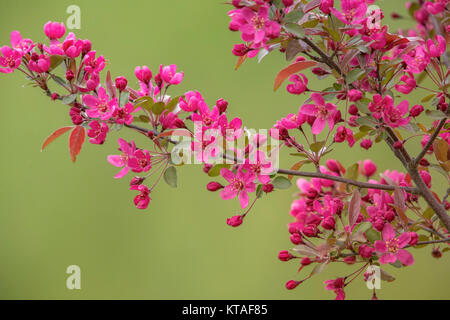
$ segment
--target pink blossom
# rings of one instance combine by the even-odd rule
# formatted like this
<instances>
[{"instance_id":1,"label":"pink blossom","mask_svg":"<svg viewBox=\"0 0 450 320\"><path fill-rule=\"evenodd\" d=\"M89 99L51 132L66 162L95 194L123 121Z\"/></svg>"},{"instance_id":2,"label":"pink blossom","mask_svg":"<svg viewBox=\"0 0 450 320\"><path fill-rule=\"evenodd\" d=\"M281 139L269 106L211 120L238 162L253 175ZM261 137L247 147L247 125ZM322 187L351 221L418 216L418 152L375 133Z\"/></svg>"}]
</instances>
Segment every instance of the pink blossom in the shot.
<instances>
[{"instance_id":1,"label":"pink blossom","mask_svg":"<svg viewBox=\"0 0 450 320\"><path fill-rule=\"evenodd\" d=\"M300 128L306 121L307 120L307 116L300 111L296 114L288 114L285 118L281 119L281 125L288 130Z\"/></svg>"},{"instance_id":2,"label":"pink blossom","mask_svg":"<svg viewBox=\"0 0 450 320\"><path fill-rule=\"evenodd\" d=\"M432 39L428 39L426 42L426 46L427 50L432 57L439 57L446 52L446 40L440 35L436 35L435 40L436 38L437 45Z\"/></svg>"},{"instance_id":3,"label":"pink blossom","mask_svg":"<svg viewBox=\"0 0 450 320\"><path fill-rule=\"evenodd\" d=\"M414 54L415 55L409 54L405 54L401 57L406 64L407 66L407 71L412 73L417 74L421 73L427 66L430 62L430 60L429 53L426 52L423 46L420 46L415 49Z\"/></svg>"},{"instance_id":4,"label":"pink blossom","mask_svg":"<svg viewBox=\"0 0 450 320\"><path fill-rule=\"evenodd\" d=\"M149 204L151 199L149 196L150 192L147 186L143 185L135 185L131 186L130 190L136 190L140 192L141 193L134 198L134 202L135 206L139 209L145 209L147 208Z\"/></svg>"},{"instance_id":5,"label":"pink blossom","mask_svg":"<svg viewBox=\"0 0 450 320\"><path fill-rule=\"evenodd\" d=\"M90 137L89 142L93 144L103 144L105 141L109 128L107 124L105 123L99 123L98 121L94 120L89 123L90 128L87 133L88 137Z\"/></svg>"},{"instance_id":6,"label":"pink blossom","mask_svg":"<svg viewBox=\"0 0 450 320\"><path fill-rule=\"evenodd\" d=\"M170 112L166 109L159 117L159 121L161 124L163 130L170 129L180 128L184 128L185 126L184 122L180 119L179 119L177 114Z\"/></svg>"},{"instance_id":7,"label":"pink blossom","mask_svg":"<svg viewBox=\"0 0 450 320\"><path fill-rule=\"evenodd\" d=\"M133 157L136 150L136 147L134 141L128 143L124 140L119 138L118 141L119 145L119 149L122 153L122 155L111 155L107 158L109 163L116 167L123 168L114 178L119 179L124 177L128 173L130 169L128 166L128 160Z\"/></svg>"},{"instance_id":8,"label":"pink blossom","mask_svg":"<svg viewBox=\"0 0 450 320\"><path fill-rule=\"evenodd\" d=\"M34 48L34 44L32 40L30 39L23 39L19 31L13 31L10 36L11 40L11 48L18 51L23 55L30 53L33 48Z\"/></svg>"},{"instance_id":9,"label":"pink blossom","mask_svg":"<svg viewBox=\"0 0 450 320\"><path fill-rule=\"evenodd\" d=\"M307 104L302 106L300 112L305 115L312 116L316 117L312 126L312 134L320 134L323 130L327 122L330 130L332 130L334 126L334 114L336 110L336 106L331 103L326 103L322 95L314 92L311 96L312 100L316 103L315 105L311 104Z\"/></svg>"},{"instance_id":10,"label":"pink blossom","mask_svg":"<svg viewBox=\"0 0 450 320\"><path fill-rule=\"evenodd\" d=\"M349 101L354 102L361 100L363 96L363 94L360 90L354 89L350 89L347 94L349 99Z\"/></svg>"},{"instance_id":11,"label":"pink blossom","mask_svg":"<svg viewBox=\"0 0 450 320\"><path fill-rule=\"evenodd\" d=\"M112 116L115 109L118 105L118 102L116 98L110 99L104 88L100 87L97 93L97 97L93 95L85 95L81 98L84 104L90 108L86 110L87 115L92 118L99 118L104 121L109 120Z\"/></svg>"},{"instance_id":12,"label":"pink blossom","mask_svg":"<svg viewBox=\"0 0 450 320\"><path fill-rule=\"evenodd\" d=\"M171 64L173 65L167 66L160 65L160 75L162 80L167 83L173 85L177 85L182 82L184 74L185 73L181 72L177 73L177 67L175 64Z\"/></svg>"},{"instance_id":13,"label":"pink blossom","mask_svg":"<svg viewBox=\"0 0 450 320\"><path fill-rule=\"evenodd\" d=\"M376 119L381 119L382 116L385 109L390 108L392 108L393 104L393 100L391 96L387 95L383 98L381 95L377 94L376 93L373 97L373 101L369 103L368 107L371 112L372 112L372 116Z\"/></svg>"},{"instance_id":14,"label":"pink blossom","mask_svg":"<svg viewBox=\"0 0 450 320\"><path fill-rule=\"evenodd\" d=\"M198 106L198 113L196 113L192 114L192 121L197 122L202 122L203 126L210 127L216 124L218 120L219 116L219 109L215 105L212 110L212 112L204 101L199 101Z\"/></svg>"},{"instance_id":15,"label":"pink blossom","mask_svg":"<svg viewBox=\"0 0 450 320\"><path fill-rule=\"evenodd\" d=\"M408 232L403 233L397 238L394 230L391 224L386 223L382 231L382 241L380 240L375 241L375 250L382 254L379 260L381 264L395 263L398 259L403 265L408 266L414 264L414 259L412 255L407 250L401 249L409 244L411 236Z\"/></svg>"},{"instance_id":16,"label":"pink blossom","mask_svg":"<svg viewBox=\"0 0 450 320\"><path fill-rule=\"evenodd\" d=\"M152 77L152 73L150 69L146 66L142 66L142 67L137 66L135 69L135 75L138 80L145 83L149 83L151 81Z\"/></svg>"},{"instance_id":17,"label":"pink blossom","mask_svg":"<svg viewBox=\"0 0 450 320\"><path fill-rule=\"evenodd\" d=\"M182 110L188 112L194 112L198 109L200 102L204 103L204 99L202 95L197 91L189 91L185 93L185 94L180 100L179 105Z\"/></svg>"},{"instance_id":18,"label":"pink blossom","mask_svg":"<svg viewBox=\"0 0 450 320\"><path fill-rule=\"evenodd\" d=\"M0 48L1 55L0 56L0 73L11 73L21 65L21 63L22 55L20 51L12 49L8 46L4 46Z\"/></svg>"},{"instance_id":19,"label":"pink blossom","mask_svg":"<svg viewBox=\"0 0 450 320\"><path fill-rule=\"evenodd\" d=\"M320 0L320 3L319 8L322 12L326 14L330 14L331 12L331 8L333 8L334 4L334 0Z\"/></svg>"},{"instance_id":20,"label":"pink blossom","mask_svg":"<svg viewBox=\"0 0 450 320\"><path fill-rule=\"evenodd\" d=\"M360 144L361 147L367 150L371 148L373 143L372 140L368 139L363 139Z\"/></svg>"},{"instance_id":21,"label":"pink blossom","mask_svg":"<svg viewBox=\"0 0 450 320\"><path fill-rule=\"evenodd\" d=\"M81 53L83 49L83 41L78 39L77 41L75 34L71 33L69 33L62 45L62 49L65 55L69 57L74 59L80 56Z\"/></svg>"},{"instance_id":22,"label":"pink blossom","mask_svg":"<svg viewBox=\"0 0 450 320\"><path fill-rule=\"evenodd\" d=\"M331 7L330 10L335 16L345 24L350 24L348 25L359 23L365 15L367 10L367 6L365 1L357 0L341 0L341 8L342 12L339 11Z\"/></svg>"},{"instance_id":23,"label":"pink blossom","mask_svg":"<svg viewBox=\"0 0 450 320\"><path fill-rule=\"evenodd\" d=\"M220 151L217 140L218 130L216 129L208 129L204 127L195 131L195 140L191 142L191 150L193 151L197 161L210 164L219 155Z\"/></svg>"},{"instance_id":24,"label":"pink blossom","mask_svg":"<svg viewBox=\"0 0 450 320\"><path fill-rule=\"evenodd\" d=\"M296 74L292 75L289 77L289 81L293 82L292 84L288 84L287 87L287 91L292 94L298 95L306 91L307 90L308 80L304 74L300 73L301 74Z\"/></svg>"},{"instance_id":25,"label":"pink blossom","mask_svg":"<svg viewBox=\"0 0 450 320\"><path fill-rule=\"evenodd\" d=\"M96 51L91 51L86 54L86 55L84 59L84 69L86 73L90 74L95 73L99 73L104 69L105 65L105 59L102 55L96 58Z\"/></svg>"},{"instance_id":26,"label":"pink blossom","mask_svg":"<svg viewBox=\"0 0 450 320\"><path fill-rule=\"evenodd\" d=\"M339 143L342 142L346 141L348 142L350 147L353 147L354 143L355 145L355 140L353 135L353 131L346 127L342 125L343 126L339 126L336 132L335 139L334 141Z\"/></svg>"},{"instance_id":27,"label":"pink blossom","mask_svg":"<svg viewBox=\"0 0 450 320\"><path fill-rule=\"evenodd\" d=\"M400 83L395 85L395 89L400 92L404 94L408 94L417 87L417 85L413 74L411 73L403 75L400 79L400 82L404 82L404 84L400 84Z\"/></svg>"},{"instance_id":28,"label":"pink blossom","mask_svg":"<svg viewBox=\"0 0 450 320\"><path fill-rule=\"evenodd\" d=\"M243 131L242 126L242 120L239 118L235 118L229 122L228 121L226 114L222 114L219 118L217 122L219 127L220 127L222 135L227 140L232 141L237 139L241 136Z\"/></svg>"},{"instance_id":29,"label":"pink blossom","mask_svg":"<svg viewBox=\"0 0 450 320\"><path fill-rule=\"evenodd\" d=\"M37 73L43 73L48 71L50 67L51 64L50 57L43 54L39 55L35 53L34 52L31 56L29 63L29 69Z\"/></svg>"},{"instance_id":30,"label":"pink blossom","mask_svg":"<svg viewBox=\"0 0 450 320\"><path fill-rule=\"evenodd\" d=\"M131 102L127 102L123 107L115 106L113 110L113 112L111 116L117 124L125 124L129 125L133 122L133 118L132 114L134 111L134 106Z\"/></svg>"},{"instance_id":31,"label":"pink blossom","mask_svg":"<svg viewBox=\"0 0 450 320\"><path fill-rule=\"evenodd\" d=\"M360 162L359 168L359 172L366 177L369 178L375 174L377 170L377 168L374 162L368 159L369 160L364 160L362 164Z\"/></svg>"},{"instance_id":32,"label":"pink blossom","mask_svg":"<svg viewBox=\"0 0 450 320\"><path fill-rule=\"evenodd\" d=\"M410 117L414 117L414 118L419 116L424 110L424 107L421 105L416 105L412 107L409 114Z\"/></svg>"},{"instance_id":33,"label":"pink blossom","mask_svg":"<svg viewBox=\"0 0 450 320\"><path fill-rule=\"evenodd\" d=\"M345 293L343 289L344 289L345 285L345 279L343 278L336 278L338 279L327 280L323 283L326 285L325 289L331 291L333 291L336 295L335 301L336 300L344 300L345 298Z\"/></svg>"},{"instance_id":34,"label":"pink blossom","mask_svg":"<svg viewBox=\"0 0 450 320\"><path fill-rule=\"evenodd\" d=\"M400 104L395 107L392 105L388 105L383 111L383 119L386 124L393 128L400 127L405 125L409 123L410 119L409 117L404 118L404 116L408 114L409 110L409 104L408 100L403 100L405 101L400 102Z\"/></svg>"},{"instance_id":35,"label":"pink blossom","mask_svg":"<svg viewBox=\"0 0 450 320\"><path fill-rule=\"evenodd\" d=\"M249 197L248 192L255 192L256 186L254 182L255 178L255 174L250 171L244 172L240 166L235 174L228 169L225 168L221 169L221 175L230 183L221 192L222 199L227 200L232 199L238 196L242 208L246 208L249 203Z\"/></svg>"},{"instance_id":36,"label":"pink blossom","mask_svg":"<svg viewBox=\"0 0 450 320\"><path fill-rule=\"evenodd\" d=\"M134 151L133 155L128 159L128 163L127 164L133 173L147 172L152 168L151 157L151 156L148 150L141 149L137 149L139 150Z\"/></svg>"},{"instance_id":37,"label":"pink blossom","mask_svg":"<svg viewBox=\"0 0 450 320\"><path fill-rule=\"evenodd\" d=\"M436 15L440 13L445 11L446 5L448 1L449 0L435 0L434 2L428 1L425 4L425 9L431 14Z\"/></svg>"},{"instance_id":38,"label":"pink blossom","mask_svg":"<svg viewBox=\"0 0 450 320\"><path fill-rule=\"evenodd\" d=\"M268 184L270 181L270 177L269 175L273 173L273 168L272 163L268 160L263 152L259 150L255 152L252 152L246 160L244 166L243 164L243 169L253 172L259 181L263 184Z\"/></svg>"},{"instance_id":39,"label":"pink blossom","mask_svg":"<svg viewBox=\"0 0 450 320\"><path fill-rule=\"evenodd\" d=\"M66 29L64 23L53 22L49 21L44 26L44 32L47 37L51 40L56 40L63 37L66 31Z\"/></svg>"}]
</instances>

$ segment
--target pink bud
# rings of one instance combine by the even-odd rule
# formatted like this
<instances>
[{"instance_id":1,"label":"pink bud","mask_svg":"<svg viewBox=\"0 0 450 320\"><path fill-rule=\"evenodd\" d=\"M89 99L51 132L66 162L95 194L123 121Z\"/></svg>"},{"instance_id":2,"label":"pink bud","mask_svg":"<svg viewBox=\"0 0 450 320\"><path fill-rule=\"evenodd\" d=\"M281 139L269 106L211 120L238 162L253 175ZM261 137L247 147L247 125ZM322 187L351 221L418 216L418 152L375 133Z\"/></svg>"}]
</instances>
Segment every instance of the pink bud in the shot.
<instances>
[{"instance_id":1,"label":"pink bud","mask_svg":"<svg viewBox=\"0 0 450 320\"><path fill-rule=\"evenodd\" d=\"M416 105L412 107L410 111L410 116L416 118L414 117L418 117L424 110L424 107L421 105Z\"/></svg>"},{"instance_id":2,"label":"pink bud","mask_svg":"<svg viewBox=\"0 0 450 320\"><path fill-rule=\"evenodd\" d=\"M361 147L367 150L371 148L373 143L372 142L370 139L363 139L360 144Z\"/></svg>"},{"instance_id":3,"label":"pink bud","mask_svg":"<svg viewBox=\"0 0 450 320\"><path fill-rule=\"evenodd\" d=\"M288 281L285 285L286 289L291 290L295 289L298 285L302 283L302 281L297 281L292 280Z\"/></svg>"},{"instance_id":4,"label":"pink bud","mask_svg":"<svg viewBox=\"0 0 450 320\"><path fill-rule=\"evenodd\" d=\"M289 251L284 250L282 251L280 251L278 255L278 259L281 261L288 261L294 258L295 257L288 252Z\"/></svg>"},{"instance_id":5,"label":"pink bud","mask_svg":"<svg viewBox=\"0 0 450 320\"><path fill-rule=\"evenodd\" d=\"M145 83L149 83L153 76L151 70L146 66L139 67L139 66L135 68L135 75L138 80Z\"/></svg>"},{"instance_id":6,"label":"pink bud","mask_svg":"<svg viewBox=\"0 0 450 320\"><path fill-rule=\"evenodd\" d=\"M303 259L302 257L301 264L303 266L307 266L311 264L312 262L309 257L304 257Z\"/></svg>"},{"instance_id":7,"label":"pink bud","mask_svg":"<svg viewBox=\"0 0 450 320\"><path fill-rule=\"evenodd\" d=\"M335 219L331 216L327 216L329 217L325 217L322 222L321 225L325 230L333 230L335 227L335 223L336 225Z\"/></svg>"},{"instance_id":8,"label":"pink bud","mask_svg":"<svg viewBox=\"0 0 450 320\"><path fill-rule=\"evenodd\" d=\"M433 257L438 259L442 257L442 254L439 248L434 248L432 251L432 255Z\"/></svg>"},{"instance_id":9,"label":"pink bud","mask_svg":"<svg viewBox=\"0 0 450 320\"><path fill-rule=\"evenodd\" d=\"M354 115L358 115L359 111L356 105L352 104L349 108L349 114Z\"/></svg>"},{"instance_id":10,"label":"pink bud","mask_svg":"<svg viewBox=\"0 0 450 320\"><path fill-rule=\"evenodd\" d=\"M55 40L60 38L63 37L66 31L64 23L53 22L49 21L44 26L44 32L46 35L50 40Z\"/></svg>"},{"instance_id":11,"label":"pink bud","mask_svg":"<svg viewBox=\"0 0 450 320\"><path fill-rule=\"evenodd\" d=\"M346 257L343 259L346 264L351 265L355 263L356 259L356 257L354 256L348 256L350 257Z\"/></svg>"},{"instance_id":12,"label":"pink bud","mask_svg":"<svg viewBox=\"0 0 450 320\"><path fill-rule=\"evenodd\" d=\"M430 165L429 161L427 160L428 159L422 158L419 163L420 165L426 167Z\"/></svg>"},{"instance_id":13,"label":"pink bud","mask_svg":"<svg viewBox=\"0 0 450 320\"><path fill-rule=\"evenodd\" d=\"M130 182L130 186L134 186L141 185L145 179L146 178L138 177L133 177L131 181Z\"/></svg>"},{"instance_id":14,"label":"pink bud","mask_svg":"<svg viewBox=\"0 0 450 320\"><path fill-rule=\"evenodd\" d=\"M219 111L221 114L225 112L226 112L228 106L228 102L225 100L221 98L222 99L217 100L216 105L219 110Z\"/></svg>"},{"instance_id":15,"label":"pink bud","mask_svg":"<svg viewBox=\"0 0 450 320\"><path fill-rule=\"evenodd\" d=\"M69 82L73 80L75 77L75 75L73 71L71 70L67 70L66 74L66 78Z\"/></svg>"},{"instance_id":16,"label":"pink bud","mask_svg":"<svg viewBox=\"0 0 450 320\"><path fill-rule=\"evenodd\" d=\"M420 175L427 186L429 188L431 188L431 175L426 171L419 171Z\"/></svg>"},{"instance_id":17,"label":"pink bud","mask_svg":"<svg viewBox=\"0 0 450 320\"><path fill-rule=\"evenodd\" d=\"M361 100L363 96L362 92L356 89L351 89L353 90L348 91L348 95L349 101L354 102Z\"/></svg>"},{"instance_id":18,"label":"pink bud","mask_svg":"<svg viewBox=\"0 0 450 320\"><path fill-rule=\"evenodd\" d=\"M59 94L57 93L52 93L51 95L51 99L54 101L58 99L59 99Z\"/></svg>"},{"instance_id":19,"label":"pink bud","mask_svg":"<svg viewBox=\"0 0 450 320\"><path fill-rule=\"evenodd\" d=\"M264 192L267 193L271 193L274 189L274 185L272 184L264 184L263 187L262 186Z\"/></svg>"},{"instance_id":20,"label":"pink bud","mask_svg":"<svg viewBox=\"0 0 450 320\"><path fill-rule=\"evenodd\" d=\"M227 224L232 227L236 227L240 226L243 222L243 216L239 215L237 215L227 219Z\"/></svg>"},{"instance_id":21,"label":"pink bud","mask_svg":"<svg viewBox=\"0 0 450 320\"><path fill-rule=\"evenodd\" d=\"M419 237L417 233L415 232L409 232L410 238L409 246L410 245L412 245L413 246L417 244Z\"/></svg>"},{"instance_id":22,"label":"pink bud","mask_svg":"<svg viewBox=\"0 0 450 320\"><path fill-rule=\"evenodd\" d=\"M295 0L282 0L283 3L285 7L289 7L289 6L293 5L294 1Z\"/></svg>"},{"instance_id":23,"label":"pink bud","mask_svg":"<svg viewBox=\"0 0 450 320\"><path fill-rule=\"evenodd\" d=\"M360 246L358 250L359 255L363 258L367 258L365 259L371 258L372 255L374 251L374 249L364 244Z\"/></svg>"},{"instance_id":24,"label":"pink bud","mask_svg":"<svg viewBox=\"0 0 450 320\"><path fill-rule=\"evenodd\" d=\"M115 84L116 88L120 91L124 91L126 89L128 82L126 78L122 76L120 76L115 79Z\"/></svg>"},{"instance_id":25,"label":"pink bud","mask_svg":"<svg viewBox=\"0 0 450 320\"><path fill-rule=\"evenodd\" d=\"M335 173L340 174L340 170L341 166L340 166L339 162L333 159L329 159L326 161L326 165L329 170Z\"/></svg>"},{"instance_id":26,"label":"pink bud","mask_svg":"<svg viewBox=\"0 0 450 320\"><path fill-rule=\"evenodd\" d=\"M362 164L359 169L360 173L366 177L368 178L372 176L376 173L377 169L376 165L372 161L368 159L369 160L364 160Z\"/></svg>"},{"instance_id":27,"label":"pink bud","mask_svg":"<svg viewBox=\"0 0 450 320\"><path fill-rule=\"evenodd\" d=\"M248 45L242 44L237 44L236 46L235 44L232 50L233 55L240 57L246 55L250 50L250 48L246 46Z\"/></svg>"},{"instance_id":28,"label":"pink bud","mask_svg":"<svg viewBox=\"0 0 450 320\"><path fill-rule=\"evenodd\" d=\"M217 182L210 182L209 184L208 182L207 189L209 191L214 192L223 188L224 188L224 186Z\"/></svg>"}]
</instances>

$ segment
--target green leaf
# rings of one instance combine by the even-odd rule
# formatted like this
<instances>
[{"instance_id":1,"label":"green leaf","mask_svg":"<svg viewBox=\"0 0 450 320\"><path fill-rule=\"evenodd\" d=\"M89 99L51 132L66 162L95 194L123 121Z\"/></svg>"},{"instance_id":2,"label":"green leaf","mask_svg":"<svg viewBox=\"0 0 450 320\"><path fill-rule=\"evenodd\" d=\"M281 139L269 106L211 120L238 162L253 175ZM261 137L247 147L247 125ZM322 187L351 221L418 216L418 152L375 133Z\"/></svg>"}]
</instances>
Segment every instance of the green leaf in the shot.
<instances>
[{"instance_id":1,"label":"green leaf","mask_svg":"<svg viewBox=\"0 0 450 320\"><path fill-rule=\"evenodd\" d=\"M162 102L157 102L159 103L155 103L152 107L152 112L156 115L161 115L165 108L165 104Z\"/></svg>"},{"instance_id":2,"label":"green leaf","mask_svg":"<svg viewBox=\"0 0 450 320\"><path fill-rule=\"evenodd\" d=\"M318 141L320 142L316 142L312 144L311 143L310 149L315 152L317 153L324 147L325 143L325 141Z\"/></svg>"},{"instance_id":3,"label":"green leaf","mask_svg":"<svg viewBox=\"0 0 450 320\"><path fill-rule=\"evenodd\" d=\"M433 119L440 119L438 120L445 118L446 116L442 111L438 110L426 110L426 115Z\"/></svg>"},{"instance_id":4,"label":"green leaf","mask_svg":"<svg viewBox=\"0 0 450 320\"><path fill-rule=\"evenodd\" d=\"M358 171L359 167L358 163L355 163L346 170L346 172L345 177L349 179L356 180L358 177L359 172Z\"/></svg>"},{"instance_id":5,"label":"green leaf","mask_svg":"<svg viewBox=\"0 0 450 320\"><path fill-rule=\"evenodd\" d=\"M295 23L299 21L304 15L304 13L300 10L297 9L290 12L285 16L284 21L288 23L291 22L291 23Z\"/></svg>"},{"instance_id":6,"label":"green leaf","mask_svg":"<svg viewBox=\"0 0 450 320\"><path fill-rule=\"evenodd\" d=\"M377 240L380 240L380 236L379 232L378 232L372 228L370 228L365 232L366 238L367 236L368 241L373 242Z\"/></svg>"},{"instance_id":7,"label":"green leaf","mask_svg":"<svg viewBox=\"0 0 450 320\"><path fill-rule=\"evenodd\" d=\"M229 168L230 166L230 164L218 164L214 166L208 171L208 176L211 177L216 177L220 175L220 173L221 169L225 168Z\"/></svg>"},{"instance_id":8,"label":"green leaf","mask_svg":"<svg viewBox=\"0 0 450 320\"><path fill-rule=\"evenodd\" d=\"M64 57L62 56L56 55L52 55L50 58L50 66L49 71L51 71L55 69L64 61Z\"/></svg>"},{"instance_id":9,"label":"green leaf","mask_svg":"<svg viewBox=\"0 0 450 320\"><path fill-rule=\"evenodd\" d=\"M176 168L172 166L172 167L167 168L164 174L164 179L167 184L171 187L173 188L177 188L178 184L177 172Z\"/></svg>"},{"instance_id":10,"label":"green leaf","mask_svg":"<svg viewBox=\"0 0 450 320\"><path fill-rule=\"evenodd\" d=\"M305 35L303 29L300 25L293 23L289 23L284 27L287 32L291 33L296 36L300 38L304 37Z\"/></svg>"},{"instance_id":11,"label":"green leaf","mask_svg":"<svg viewBox=\"0 0 450 320\"><path fill-rule=\"evenodd\" d=\"M358 68L352 70L347 74L346 79L348 84L350 84L354 82L359 79L362 75L364 75L366 71Z\"/></svg>"},{"instance_id":12,"label":"green leaf","mask_svg":"<svg viewBox=\"0 0 450 320\"><path fill-rule=\"evenodd\" d=\"M289 189L292 185L292 184L289 179L288 179L283 176L277 176L272 182L275 188L280 189Z\"/></svg>"},{"instance_id":13,"label":"green leaf","mask_svg":"<svg viewBox=\"0 0 450 320\"><path fill-rule=\"evenodd\" d=\"M70 94L72 95L68 95L64 97L63 96L62 102L67 105L69 105L73 103L73 101L74 103L77 97L77 94Z\"/></svg>"},{"instance_id":14,"label":"green leaf","mask_svg":"<svg viewBox=\"0 0 450 320\"><path fill-rule=\"evenodd\" d=\"M152 107L154 103L153 98L151 97L144 97L137 99L135 102L135 108L140 107L144 108L145 109L150 112L152 111Z\"/></svg>"},{"instance_id":15,"label":"green leaf","mask_svg":"<svg viewBox=\"0 0 450 320\"><path fill-rule=\"evenodd\" d=\"M165 108L169 111L170 111L170 112L174 110L179 102L179 101L181 97L179 96L175 98L174 98L169 102Z\"/></svg>"}]
</instances>

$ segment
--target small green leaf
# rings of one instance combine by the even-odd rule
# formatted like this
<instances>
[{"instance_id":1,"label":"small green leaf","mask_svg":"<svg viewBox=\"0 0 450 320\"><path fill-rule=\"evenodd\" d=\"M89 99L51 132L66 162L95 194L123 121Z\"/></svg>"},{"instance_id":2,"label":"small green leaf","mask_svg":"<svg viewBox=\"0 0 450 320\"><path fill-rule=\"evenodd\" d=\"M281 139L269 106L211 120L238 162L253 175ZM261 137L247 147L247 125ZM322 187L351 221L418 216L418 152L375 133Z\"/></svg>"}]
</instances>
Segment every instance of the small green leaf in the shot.
<instances>
[{"instance_id":1,"label":"small green leaf","mask_svg":"<svg viewBox=\"0 0 450 320\"><path fill-rule=\"evenodd\" d=\"M178 104L181 97L179 96L175 98L174 98L167 104L166 109L171 112L172 111L175 109Z\"/></svg>"},{"instance_id":2,"label":"small green leaf","mask_svg":"<svg viewBox=\"0 0 450 320\"><path fill-rule=\"evenodd\" d=\"M369 240L367 241L373 242L377 240L380 240L380 236L379 232L378 232L372 228L370 228L365 232L366 238Z\"/></svg>"},{"instance_id":3,"label":"small green leaf","mask_svg":"<svg viewBox=\"0 0 450 320\"><path fill-rule=\"evenodd\" d=\"M359 79L362 75L364 75L366 71L358 68L351 70L347 75L346 79L348 84L350 84L354 82Z\"/></svg>"},{"instance_id":4,"label":"small green leaf","mask_svg":"<svg viewBox=\"0 0 450 320\"><path fill-rule=\"evenodd\" d=\"M294 23L298 22L304 15L304 13L300 10L293 10L286 15L284 19L285 22L290 23L288 22Z\"/></svg>"},{"instance_id":5,"label":"small green leaf","mask_svg":"<svg viewBox=\"0 0 450 320\"><path fill-rule=\"evenodd\" d=\"M300 25L293 23L289 23L284 27L286 31L294 35L299 38L301 38L305 36L303 29Z\"/></svg>"},{"instance_id":6,"label":"small green leaf","mask_svg":"<svg viewBox=\"0 0 450 320\"><path fill-rule=\"evenodd\" d=\"M346 172L345 177L350 179L355 180L358 178L358 171L359 167L358 163L355 163L346 170Z\"/></svg>"},{"instance_id":7,"label":"small green leaf","mask_svg":"<svg viewBox=\"0 0 450 320\"><path fill-rule=\"evenodd\" d=\"M288 179L283 176L277 176L272 182L275 188L280 189L288 189L290 188L292 184L289 179Z\"/></svg>"},{"instance_id":8,"label":"small green leaf","mask_svg":"<svg viewBox=\"0 0 450 320\"><path fill-rule=\"evenodd\" d=\"M225 168L229 168L230 166L230 164L218 164L214 166L208 171L208 176L211 177L216 177L220 175L220 173L221 169Z\"/></svg>"},{"instance_id":9,"label":"small green leaf","mask_svg":"<svg viewBox=\"0 0 450 320\"><path fill-rule=\"evenodd\" d=\"M62 102L67 105L69 105L73 103L73 101L74 103L77 97L77 94L73 94L63 97Z\"/></svg>"},{"instance_id":10,"label":"small green leaf","mask_svg":"<svg viewBox=\"0 0 450 320\"><path fill-rule=\"evenodd\" d=\"M155 103L152 107L152 112L156 115L161 115L165 108L165 104L162 102L157 102L159 103Z\"/></svg>"},{"instance_id":11,"label":"small green leaf","mask_svg":"<svg viewBox=\"0 0 450 320\"><path fill-rule=\"evenodd\" d=\"M325 143L325 141L319 141L321 142L316 142L312 144L311 143L310 149L313 151L317 153L324 147Z\"/></svg>"},{"instance_id":12,"label":"small green leaf","mask_svg":"<svg viewBox=\"0 0 450 320\"><path fill-rule=\"evenodd\" d=\"M178 184L177 172L175 167L172 166L172 167L167 168L164 174L164 179L167 184L171 187L173 188L177 188Z\"/></svg>"}]
</instances>

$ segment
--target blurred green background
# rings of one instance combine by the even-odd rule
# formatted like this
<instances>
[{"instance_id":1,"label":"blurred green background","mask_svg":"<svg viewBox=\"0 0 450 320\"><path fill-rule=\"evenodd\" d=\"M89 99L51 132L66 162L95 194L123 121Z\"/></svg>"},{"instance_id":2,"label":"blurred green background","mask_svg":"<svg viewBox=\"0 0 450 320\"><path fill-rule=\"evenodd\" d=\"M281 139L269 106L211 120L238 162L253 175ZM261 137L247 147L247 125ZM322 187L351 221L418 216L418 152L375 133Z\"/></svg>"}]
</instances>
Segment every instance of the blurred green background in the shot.
<instances>
[{"instance_id":1,"label":"blurred green background","mask_svg":"<svg viewBox=\"0 0 450 320\"><path fill-rule=\"evenodd\" d=\"M50 102L38 89L22 86L25 82L21 74L0 75L2 109L0 173L1 177L0 220L0 298L8 299L331 299L335 296L324 290L323 281L349 272L351 268L332 265L323 274L308 281L292 292L284 289L284 282L296 277L297 263L283 263L277 260L278 250L292 248L286 226L291 220L289 209L295 189L274 193L260 201L241 228L233 229L225 224L225 219L237 213L238 201L222 201L218 195L205 191L205 185L209 180L198 166L187 166L179 170L180 188L174 190L163 184L153 193L153 199L148 211L138 211L131 202L136 192L128 191L127 180L115 181L113 177L117 170L106 162L107 155L115 153L118 134L113 132L103 148L86 143L76 165L69 160L67 136L56 141L43 153L39 152L43 139L55 129L70 124L65 105ZM283 90L272 93L273 80L278 71L287 65L279 53L272 53L259 66L255 60L247 61L239 71L234 71L235 58L230 52L233 44L239 42L239 35L228 31L228 7L220 0L124 1L3 1L0 16L0 43L8 44L11 30L20 30L23 36L44 42L43 24L49 20L67 21L66 7L73 4L80 5L82 24L76 35L92 40L95 49L109 60L113 76L124 75L132 79L134 66L147 64L153 71L161 64L176 63L185 73L184 83L170 93L177 95L193 88L202 92L211 106L220 97L230 100L230 115L241 116L249 128L270 128L277 119L296 110L304 98L290 96ZM450 299L449 255L439 260L431 258L431 247L420 250L412 249L416 259L415 265L400 271L387 267L397 279L394 283L383 283L378 296L383 299ZM401 167L382 144L373 147L370 156L377 160L381 170ZM349 152L345 146L333 154L347 166L358 160L369 158L369 153L356 146ZM66 267L73 264L80 265L82 274L82 290L66 290ZM361 280L352 284L347 291L347 298L368 299L372 295ZM395 9L405 15L404 1L377 1L387 14ZM398 20L391 24L391 31L409 24L408 20ZM310 87L320 89L322 85L311 77ZM435 184L446 183L436 176ZM285 156L283 163L292 163Z\"/></svg>"}]
</instances>

